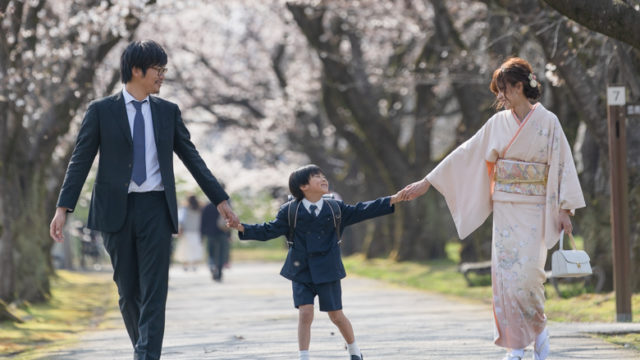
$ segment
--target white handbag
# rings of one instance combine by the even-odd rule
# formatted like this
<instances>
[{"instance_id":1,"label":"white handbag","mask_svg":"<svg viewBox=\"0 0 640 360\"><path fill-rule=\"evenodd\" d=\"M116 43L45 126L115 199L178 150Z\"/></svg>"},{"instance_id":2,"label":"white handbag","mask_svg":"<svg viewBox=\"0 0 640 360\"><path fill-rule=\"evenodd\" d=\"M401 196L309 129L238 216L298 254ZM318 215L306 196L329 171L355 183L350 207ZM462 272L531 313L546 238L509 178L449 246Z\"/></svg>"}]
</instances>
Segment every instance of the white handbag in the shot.
<instances>
[{"instance_id":1,"label":"white handbag","mask_svg":"<svg viewBox=\"0 0 640 360\"><path fill-rule=\"evenodd\" d=\"M559 249L552 254L552 277L577 277L588 276L592 274L589 255L584 250L576 250L575 242L571 233L569 233L569 236L573 250L563 250L563 243L564 231L560 233Z\"/></svg>"}]
</instances>

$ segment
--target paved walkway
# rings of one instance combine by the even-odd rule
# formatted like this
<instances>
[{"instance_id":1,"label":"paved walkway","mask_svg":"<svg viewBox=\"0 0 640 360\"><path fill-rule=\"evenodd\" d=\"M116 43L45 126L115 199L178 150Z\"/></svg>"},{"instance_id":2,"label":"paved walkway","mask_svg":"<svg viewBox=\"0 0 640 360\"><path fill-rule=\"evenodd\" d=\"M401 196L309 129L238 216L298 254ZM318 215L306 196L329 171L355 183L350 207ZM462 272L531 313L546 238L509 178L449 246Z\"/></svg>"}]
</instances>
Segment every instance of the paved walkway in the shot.
<instances>
[{"instance_id":1,"label":"paved walkway","mask_svg":"<svg viewBox=\"0 0 640 360\"><path fill-rule=\"evenodd\" d=\"M184 359L262 360L273 359L297 359L297 312L292 305L290 282L278 275L281 265L273 263L239 263L225 273L225 283L214 283L204 267L195 272L186 272L176 267L171 270L163 360ZM492 320L490 306L464 303L440 296L393 286L381 282L350 276L343 283L343 302L345 313L352 321L358 342L367 360L383 359L400 360L454 359L467 360L502 359L503 351L492 344ZM552 324L550 326L552 351L549 360L574 359L640 359L640 353L609 344L585 332L614 331L623 327L640 331L640 324ZM113 314L116 330L90 332L72 349L60 350L39 359L56 360L132 360L131 346L118 314ZM344 343L339 333L325 314L317 311L312 330L311 354L314 359L348 359ZM533 359L531 349L527 349L526 359Z\"/></svg>"}]
</instances>

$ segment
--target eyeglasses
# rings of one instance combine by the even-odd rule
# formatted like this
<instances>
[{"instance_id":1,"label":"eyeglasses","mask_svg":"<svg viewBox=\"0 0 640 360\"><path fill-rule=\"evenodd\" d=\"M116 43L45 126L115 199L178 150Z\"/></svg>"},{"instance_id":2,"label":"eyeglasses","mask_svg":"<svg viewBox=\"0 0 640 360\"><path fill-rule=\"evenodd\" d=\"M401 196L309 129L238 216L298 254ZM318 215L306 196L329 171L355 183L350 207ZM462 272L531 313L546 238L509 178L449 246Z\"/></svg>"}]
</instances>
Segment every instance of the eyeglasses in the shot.
<instances>
[{"instance_id":1,"label":"eyeglasses","mask_svg":"<svg viewBox=\"0 0 640 360\"><path fill-rule=\"evenodd\" d=\"M156 66L152 66L151 68L157 71L158 75L163 75L167 73L168 69L167 67Z\"/></svg>"}]
</instances>

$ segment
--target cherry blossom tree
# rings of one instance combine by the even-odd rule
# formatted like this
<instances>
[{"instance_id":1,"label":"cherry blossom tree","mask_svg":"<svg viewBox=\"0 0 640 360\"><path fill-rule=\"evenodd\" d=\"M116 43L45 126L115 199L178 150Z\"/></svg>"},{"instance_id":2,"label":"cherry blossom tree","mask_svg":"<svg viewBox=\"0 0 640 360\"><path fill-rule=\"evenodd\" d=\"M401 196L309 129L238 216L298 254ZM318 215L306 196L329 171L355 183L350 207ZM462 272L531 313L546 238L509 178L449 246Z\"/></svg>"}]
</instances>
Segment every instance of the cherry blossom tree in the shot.
<instances>
[{"instance_id":1,"label":"cherry blossom tree","mask_svg":"<svg viewBox=\"0 0 640 360\"><path fill-rule=\"evenodd\" d=\"M82 112L89 100L116 91L118 49L132 38L153 38L168 48L170 69L161 95L179 104L194 139L210 167L230 192L251 194L265 190L273 195L275 204L284 202L288 172L310 161L326 169L335 191L350 203L394 193L408 183L424 176L443 156L474 133L494 111L488 86L492 70L510 54L529 58L545 88L543 103L560 117L576 154L589 207L575 219L597 264L609 269L607 151L603 83L623 79L630 87L633 100L640 97L638 49L581 27L538 0L416 0L394 1L356 0L261 1L239 0L214 2L202 0L132 2L128 1L0 1L0 114L0 167L0 299L45 299L48 291L50 241L46 231ZM345 252L361 251L370 256L390 256L399 260L445 257L445 242L456 237L443 199L433 190L426 197L398 206L395 215L358 225L344 245ZM632 225L637 224L639 159L636 129L630 126L629 160ZM463 259L486 258L491 229L489 223L464 244ZM640 259L637 235L632 240L635 259Z\"/></svg>"},{"instance_id":2,"label":"cherry blossom tree","mask_svg":"<svg viewBox=\"0 0 640 360\"><path fill-rule=\"evenodd\" d=\"M175 55L169 80L184 109L185 119L191 121L192 133L213 146L233 142L231 148L239 157L228 153L220 171L230 168L231 188L251 177L242 167L264 167L265 162L280 175L260 177L275 182L263 185L282 188L289 171L302 163L291 163L296 152L329 171L337 192L350 202L394 193L410 181L423 176L442 152L431 157L431 130L435 122L459 121L461 112L466 115L453 139L439 148L462 141L488 117L491 100L487 87L485 55L476 62L457 55L475 52L476 36L470 31L463 40L456 25L465 27L476 14L471 5L451 10L438 1L436 10L419 2L380 3L373 1L286 2L279 1L263 2L238 1L202 5L164 12L175 21L175 29L166 44ZM361 250L372 256L392 254L397 259L444 257L444 244L452 229L438 220L446 221L435 193L430 201L421 200L398 208L398 215L358 229L353 250ZM148 29L149 33L161 31L166 21L162 16ZM444 63L441 59L452 59L453 63ZM233 135L223 134L230 128ZM434 17L442 20L434 25Z\"/></svg>"},{"instance_id":3,"label":"cherry blossom tree","mask_svg":"<svg viewBox=\"0 0 640 360\"><path fill-rule=\"evenodd\" d=\"M49 276L53 273L49 253L52 244L47 228L72 145L78 117L88 100L112 87L118 78L111 68L100 71L104 57L123 40L131 39L141 21L141 17L155 1L52 1L38 0L24 1L2 0L0 4L0 103L0 230L0 299L7 301L18 299L33 301L45 300L49 295Z\"/></svg>"}]
</instances>

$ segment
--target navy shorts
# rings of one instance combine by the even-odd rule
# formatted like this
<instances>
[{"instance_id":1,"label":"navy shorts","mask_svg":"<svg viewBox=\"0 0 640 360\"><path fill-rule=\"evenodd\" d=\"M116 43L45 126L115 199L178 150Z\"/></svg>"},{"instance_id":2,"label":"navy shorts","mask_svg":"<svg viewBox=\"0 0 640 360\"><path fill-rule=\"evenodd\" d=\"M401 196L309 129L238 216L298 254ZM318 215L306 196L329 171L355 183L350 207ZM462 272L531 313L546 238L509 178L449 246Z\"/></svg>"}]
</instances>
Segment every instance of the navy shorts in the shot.
<instances>
[{"instance_id":1,"label":"navy shorts","mask_svg":"<svg viewBox=\"0 0 640 360\"><path fill-rule=\"evenodd\" d=\"M305 283L292 281L293 296L295 308L297 308L302 305L313 305L315 296L317 295L319 299L320 311L328 312L329 311L342 310L341 291L340 279L336 281L321 284Z\"/></svg>"}]
</instances>

